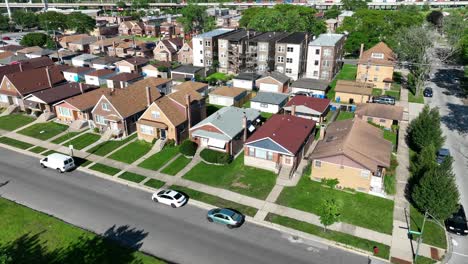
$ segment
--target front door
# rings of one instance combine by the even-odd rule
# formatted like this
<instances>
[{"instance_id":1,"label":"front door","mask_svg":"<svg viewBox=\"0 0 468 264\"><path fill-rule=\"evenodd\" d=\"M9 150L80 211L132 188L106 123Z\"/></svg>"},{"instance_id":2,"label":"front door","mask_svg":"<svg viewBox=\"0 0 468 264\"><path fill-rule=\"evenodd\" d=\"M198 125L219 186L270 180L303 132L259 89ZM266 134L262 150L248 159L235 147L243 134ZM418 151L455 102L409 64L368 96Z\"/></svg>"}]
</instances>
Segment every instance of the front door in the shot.
<instances>
[{"instance_id":1,"label":"front door","mask_svg":"<svg viewBox=\"0 0 468 264\"><path fill-rule=\"evenodd\" d=\"M208 144L208 139L206 138L201 138L201 146L206 147Z\"/></svg>"},{"instance_id":2,"label":"front door","mask_svg":"<svg viewBox=\"0 0 468 264\"><path fill-rule=\"evenodd\" d=\"M161 139L165 139L166 137L166 130L162 129L160 129L160 137Z\"/></svg>"},{"instance_id":3,"label":"front door","mask_svg":"<svg viewBox=\"0 0 468 264\"><path fill-rule=\"evenodd\" d=\"M115 122L110 122L111 128L113 130L118 130L118 124Z\"/></svg>"}]
</instances>

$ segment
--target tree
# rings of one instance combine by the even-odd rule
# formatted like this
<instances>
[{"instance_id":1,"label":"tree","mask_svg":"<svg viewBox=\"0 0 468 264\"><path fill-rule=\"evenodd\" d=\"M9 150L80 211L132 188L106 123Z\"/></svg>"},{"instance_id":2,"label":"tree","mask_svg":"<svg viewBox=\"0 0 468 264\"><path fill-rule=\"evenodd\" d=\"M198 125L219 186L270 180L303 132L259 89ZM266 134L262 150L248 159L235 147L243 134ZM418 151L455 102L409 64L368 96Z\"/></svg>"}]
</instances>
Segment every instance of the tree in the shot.
<instances>
[{"instance_id":1,"label":"tree","mask_svg":"<svg viewBox=\"0 0 468 264\"><path fill-rule=\"evenodd\" d=\"M412 26L410 27L400 29L398 33L394 37L392 45L394 51L397 55L398 59L406 65L407 65L409 72L413 75L415 88L414 95L420 95L422 88L431 68L431 64L429 50L433 45L433 38L432 30L423 26Z\"/></svg>"},{"instance_id":2,"label":"tree","mask_svg":"<svg viewBox=\"0 0 468 264\"><path fill-rule=\"evenodd\" d=\"M441 148L445 140L443 136L441 127L440 126L440 117L439 113L438 108L434 108L430 109L428 105L425 105L421 113L413 120L411 122L408 127L407 139L410 147L417 152L420 153L423 148L432 144L436 151Z\"/></svg>"},{"instance_id":3,"label":"tree","mask_svg":"<svg viewBox=\"0 0 468 264\"><path fill-rule=\"evenodd\" d=\"M89 33L89 32L94 30L96 23L95 19L94 19L87 15L80 12L73 12L67 16L66 19L66 28L69 29L76 31L78 33Z\"/></svg>"},{"instance_id":4,"label":"tree","mask_svg":"<svg viewBox=\"0 0 468 264\"><path fill-rule=\"evenodd\" d=\"M370 2L366 0L343 0L341 1L342 5L342 8L345 10L354 10L363 9L367 9L367 2Z\"/></svg>"},{"instance_id":5,"label":"tree","mask_svg":"<svg viewBox=\"0 0 468 264\"><path fill-rule=\"evenodd\" d=\"M338 8L338 7L334 5L333 7L332 5L332 8L325 11L324 15L326 19L336 19L341 13L341 12Z\"/></svg>"},{"instance_id":6,"label":"tree","mask_svg":"<svg viewBox=\"0 0 468 264\"><path fill-rule=\"evenodd\" d=\"M198 5L189 4L189 5L181 9L180 13L182 14L182 17L178 18L178 21L183 25L185 33L195 32L208 31L205 29L205 25L208 21L214 18L209 17L206 11L206 7Z\"/></svg>"},{"instance_id":7,"label":"tree","mask_svg":"<svg viewBox=\"0 0 468 264\"><path fill-rule=\"evenodd\" d=\"M12 15L12 19L15 23L15 24L21 28L21 30L25 29L26 28L32 28L38 26L38 18L36 14L32 12L27 12L23 10L16 10Z\"/></svg>"},{"instance_id":8,"label":"tree","mask_svg":"<svg viewBox=\"0 0 468 264\"><path fill-rule=\"evenodd\" d=\"M126 3L123 1L120 1L116 2L116 7L119 8L125 9L126 7Z\"/></svg>"},{"instance_id":9,"label":"tree","mask_svg":"<svg viewBox=\"0 0 468 264\"><path fill-rule=\"evenodd\" d=\"M55 30L62 30L66 29L66 25L67 19L66 15L53 11L48 11L39 15L38 18L40 27L48 31Z\"/></svg>"},{"instance_id":10,"label":"tree","mask_svg":"<svg viewBox=\"0 0 468 264\"><path fill-rule=\"evenodd\" d=\"M410 167L411 177L409 180L409 190L411 194L415 187L421 180L424 174L438 166L436 162L436 149L432 144L424 147L419 155L416 155L415 159L412 163Z\"/></svg>"},{"instance_id":11,"label":"tree","mask_svg":"<svg viewBox=\"0 0 468 264\"><path fill-rule=\"evenodd\" d=\"M454 10L450 15L443 18L443 23L442 30L447 39L450 46L449 51L451 55L459 55L459 58L464 62L468 61L468 18L466 13L456 12Z\"/></svg>"},{"instance_id":12,"label":"tree","mask_svg":"<svg viewBox=\"0 0 468 264\"><path fill-rule=\"evenodd\" d=\"M434 10L426 16L426 20L430 23L434 25L435 27L440 29L442 26L443 19L444 17L442 13L442 12Z\"/></svg>"},{"instance_id":13,"label":"tree","mask_svg":"<svg viewBox=\"0 0 468 264\"><path fill-rule=\"evenodd\" d=\"M4 32L9 30L10 28L9 18L7 16L0 14L0 31Z\"/></svg>"},{"instance_id":14,"label":"tree","mask_svg":"<svg viewBox=\"0 0 468 264\"><path fill-rule=\"evenodd\" d=\"M133 0L132 3L132 9L138 10L139 9L148 9L149 7L149 5L148 0Z\"/></svg>"},{"instance_id":15,"label":"tree","mask_svg":"<svg viewBox=\"0 0 468 264\"><path fill-rule=\"evenodd\" d=\"M323 200L320 206L318 214L320 218L320 221L323 226L325 231L327 230L327 226L329 226L338 221L339 221L340 215L340 207L341 207L335 199L325 199L327 200Z\"/></svg>"},{"instance_id":16,"label":"tree","mask_svg":"<svg viewBox=\"0 0 468 264\"><path fill-rule=\"evenodd\" d=\"M52 41L49 36L43 33L37 33L33 32L35 33L29 33L23 36L22 40L20 42L21 45L29 47L33 46L37 46L42 47L49 43L48 42L48 41Z\"/></svg>"},{"instance_id":17,"label":"tree","mask_svg":"<svg viewBox=\"0 0 468 264\"><path fill-rule=\"evenodd\" d=\"M459 198L459 194L454 175L452 171L452 157L447 157L441 165L434 167L425 173L414 189L411 196L417 208L422 212L426 211L439 220L445 220L458 209Z\"/></svg>"}]
</instances>

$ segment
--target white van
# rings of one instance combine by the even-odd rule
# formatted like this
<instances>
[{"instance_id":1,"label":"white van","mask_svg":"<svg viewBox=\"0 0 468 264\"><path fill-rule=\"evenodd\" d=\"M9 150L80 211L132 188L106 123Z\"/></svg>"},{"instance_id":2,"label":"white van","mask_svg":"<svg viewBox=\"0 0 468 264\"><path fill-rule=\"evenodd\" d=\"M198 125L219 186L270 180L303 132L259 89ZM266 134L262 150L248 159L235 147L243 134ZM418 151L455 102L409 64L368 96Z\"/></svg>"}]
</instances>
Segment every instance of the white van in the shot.
<instances>
[{"instance_id":1,"label":"white van","mask_svg":"<svg viewBox=\"0 0 468 264\"><path fill-rule=\"evenodd\" d=\"M72 169L76 166L75 165L73 158L69 156L58 153L53 153L42 159L40 161L41 166L44 168L48 167L49 168L58 170L61 173Z\"/></svg>"}]
</instances>

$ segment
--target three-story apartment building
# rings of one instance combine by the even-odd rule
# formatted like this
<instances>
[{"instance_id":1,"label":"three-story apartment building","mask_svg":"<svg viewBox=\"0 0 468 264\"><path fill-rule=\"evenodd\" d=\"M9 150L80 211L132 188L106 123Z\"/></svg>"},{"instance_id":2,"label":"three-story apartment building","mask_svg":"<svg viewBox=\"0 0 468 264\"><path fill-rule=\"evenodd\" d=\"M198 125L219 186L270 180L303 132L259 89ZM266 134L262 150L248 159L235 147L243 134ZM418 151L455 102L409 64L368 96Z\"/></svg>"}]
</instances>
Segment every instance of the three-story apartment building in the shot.
<instances>
[{"instance_id":1,"label":"three-story apartment building","mask_svg":"<svg viewBox=\"0 0 468 264\"><path fill-rule=\"evenodd\" d=\"M289 35L289 33L283 32L266 32L266 33L259 35L249 39L247 51L246 64L246 68L250 70L255 69L257 73L262 74L265 72L272 71L275 69L275 46L277 41Z\"/></svg>"},{"instance_id":2,"label":"three-story apartment building","mask_svg":"<svg viewBox=\"0 0 468 264\"><path fill-rule=\"evenodd\" d=\"M219 72L233 74L238 74L241 70L245 68L246 63L247 52L246 52L249 40L254 37L262 33L257 32L243 29L240 29L235 31L228 34L224 35L218 39L219 61Z\"/></svg>"},{"instance_id":3,"label":"three-story apartment building","mask_svg":"<svg viewBox=\"0 0 468 264\"><path fill-rule=\"evenodd\" d=\"M197 67L205 67L207 68L211 66L213 62L218 60L218 38L234 30L230 29L220 28L222 29L216 29L193 37L192 42L193 57L192 55L193 65Z\"/></svg>"},{"instance_id":4,"label":"three-story apartment building","mask_svg":"<svg viewBox=\"0 0 468 264\"><path fill-rule=\"evenodd\" d=\"M344 49L345 35L341 34L334 34L328 33L326 34L322 34L317 38L309 43L308 47L306 71L306 77L311 79L332 80L339 71L341 69Z\"/></svg>"},{"instance_id":5,"label":"three-story apartment building","mask_svg":"<svg viewBox=\"0 0 468 264\"><path fill-rule=\"evenodd\" d=\"M309 37L307 33L303 32L295 32L281 39L276 42L275 61L275 70L285 74L292 79L295 80L299 79L302 76L306 69L307 50L307 46Z\"/></svg>"}]
</instances>

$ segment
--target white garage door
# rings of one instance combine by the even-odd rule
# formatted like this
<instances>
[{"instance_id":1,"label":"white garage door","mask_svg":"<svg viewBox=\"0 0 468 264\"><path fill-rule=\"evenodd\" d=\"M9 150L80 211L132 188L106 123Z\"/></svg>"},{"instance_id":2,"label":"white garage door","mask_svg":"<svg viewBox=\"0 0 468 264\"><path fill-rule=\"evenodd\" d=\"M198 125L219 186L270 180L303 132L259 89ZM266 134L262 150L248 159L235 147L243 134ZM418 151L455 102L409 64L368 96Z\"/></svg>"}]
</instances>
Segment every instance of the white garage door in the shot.
<instances>
[{"instance_id":1,"label":"white garage door","mask_svg":"<svg viewBox=\"0 0 468 264\"><path fill-rule=\"evenodd\" d=\"M260 91L269 92L278 92L278 86L274 84L270 84L262 83L260 85Z\"/></svg>"}]
</instances>

